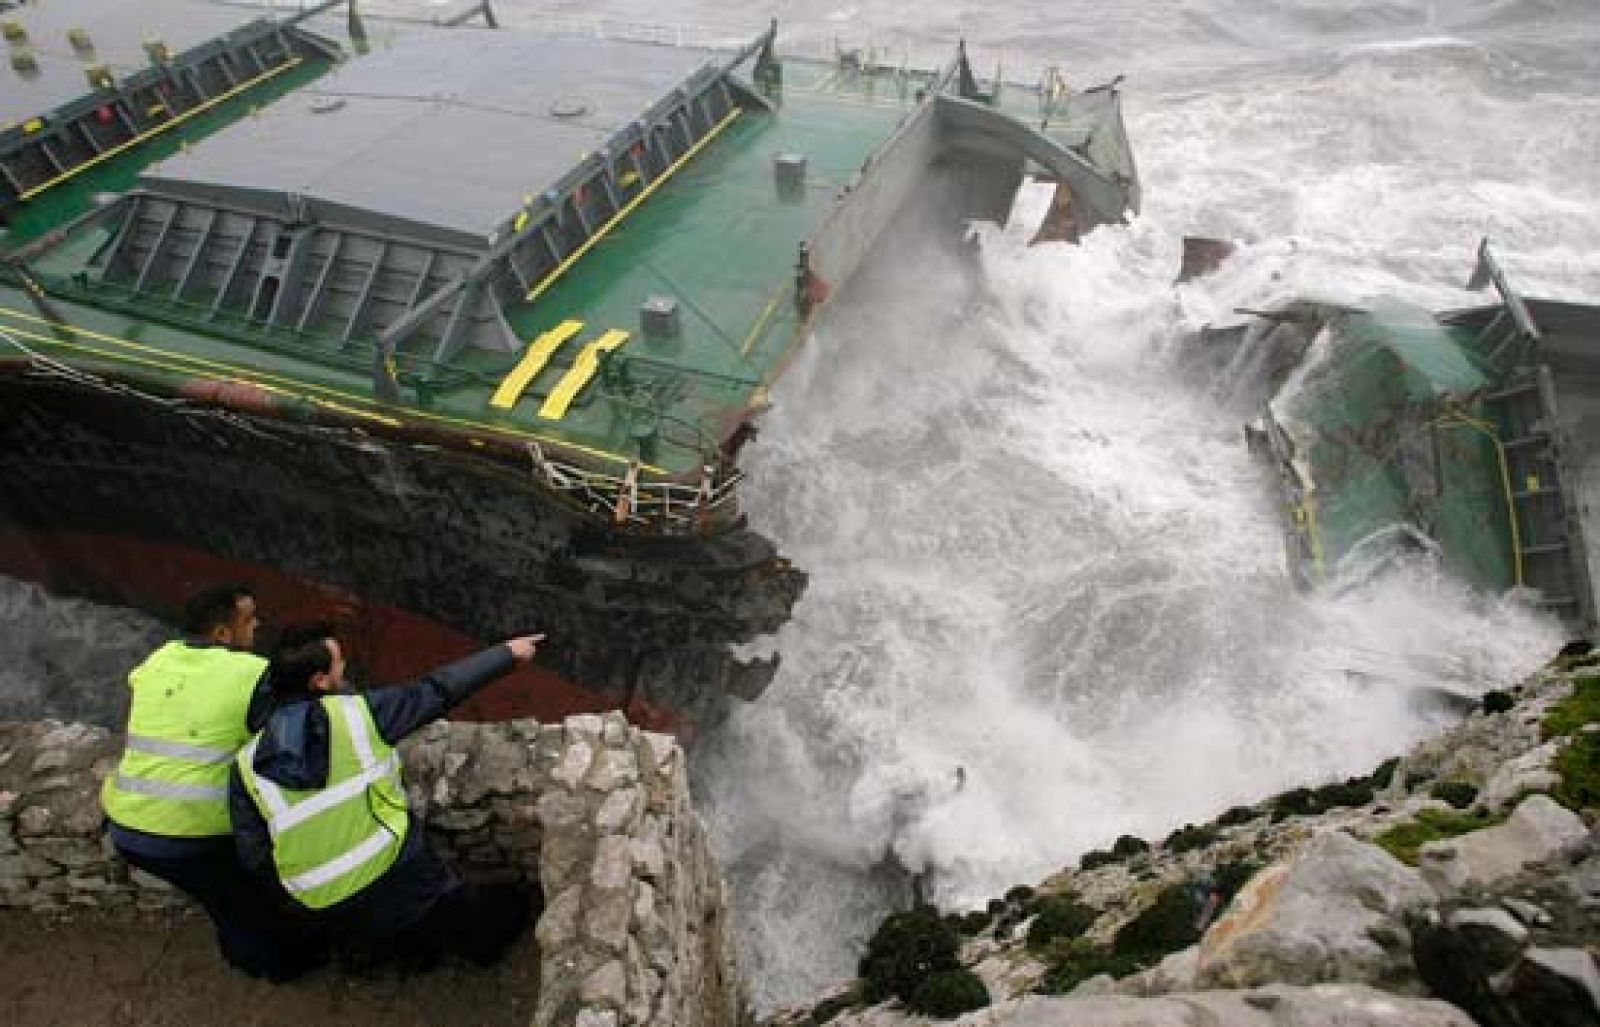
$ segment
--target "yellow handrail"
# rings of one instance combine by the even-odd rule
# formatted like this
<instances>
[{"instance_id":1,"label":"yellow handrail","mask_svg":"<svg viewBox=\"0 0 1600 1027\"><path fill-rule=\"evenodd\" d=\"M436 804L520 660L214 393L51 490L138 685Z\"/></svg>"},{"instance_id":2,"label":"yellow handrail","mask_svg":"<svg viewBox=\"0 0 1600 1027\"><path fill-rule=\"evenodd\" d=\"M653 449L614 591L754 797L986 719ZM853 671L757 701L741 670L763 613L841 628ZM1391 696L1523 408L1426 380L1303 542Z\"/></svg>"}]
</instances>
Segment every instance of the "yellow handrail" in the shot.
<instances>
[{"instance_id":1,"label":"yellow handrail","mask_svg":"<svg viewBox=\"0 0 1600 1027\"><path fill-rule=\"evenodd\" d=\"M742 108L734 107L730 112L676 161L650 183L632 200L620 209L597 231L555 268L529 290L525 296L525 301L531 302L541 295L618 223L654 192L662 184L706 146L728 125L742 113Z\"/></svg>"}]
</instances>

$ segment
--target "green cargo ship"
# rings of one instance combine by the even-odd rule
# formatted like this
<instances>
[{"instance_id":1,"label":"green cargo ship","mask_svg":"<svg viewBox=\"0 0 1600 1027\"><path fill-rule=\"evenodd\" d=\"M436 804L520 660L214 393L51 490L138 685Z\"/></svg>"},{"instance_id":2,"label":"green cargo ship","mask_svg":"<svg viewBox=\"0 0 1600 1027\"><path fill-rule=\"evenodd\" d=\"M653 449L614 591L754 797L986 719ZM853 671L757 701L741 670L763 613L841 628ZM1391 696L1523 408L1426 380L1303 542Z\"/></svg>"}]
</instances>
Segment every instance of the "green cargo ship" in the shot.
<instances>
[{"instance_id":1,"label":"green cargo ship","mask_svg":"<svg viewBox=\"0 0 1600 1027\"><path fill-rule=\"evenodd\" d=\"M1552 613L1575 635L1596 637L1597 512L1600 508L1600 307L1521 296L1484 242L1470 288L1496 288L1497 303L1437 314L1395 301L1358 307L1302 300L1261 314L1254 328L1232 333L1239 343L1259 346L1283 384L1249 432L1253 446L1275 466L1282 491L1290 568L1304 586L1337 585L1364 579L1397 557L1427 553L1461 579L1490 594L1517 589L1529 602Z\"/></svg>"},{"instance_id":2,"label":"green cargo ship","mask_svg":"<svg viewBox=\"0 0 1600 1027\"><path fill-rule=\"evenodd\" d=\"M1068 240L1136 210L1140 191L1114 84L1075 92L1054 69L1030 86L979 78L961 47L945 67L920 71L842 50L829 59L784 58L775 25L734 49L704 48L631 33L501 30L487 4L469 5L431 25L365 18L349 4L325 4L291 16L182 0L142 1L136 28L114 0L46 0L0 12L11 56L0 112L0 192L8 252L0 274L0 570L66 591L167 612L187 588L218 577L251 581L278 616L334 615L367 674L381 678L531 625L551 634L547 667L501 686L477 708L481 716L622 707L643 723L676 728L713 719L728 695L758 695L775 665L734 658L731 648L784 622L805 578L740 516L738 455L784 369L834 296L913 211L958 232L971 219L1003 220L1025 174L1056 183L1045 235Z\"/></svg>"}]
</instances>

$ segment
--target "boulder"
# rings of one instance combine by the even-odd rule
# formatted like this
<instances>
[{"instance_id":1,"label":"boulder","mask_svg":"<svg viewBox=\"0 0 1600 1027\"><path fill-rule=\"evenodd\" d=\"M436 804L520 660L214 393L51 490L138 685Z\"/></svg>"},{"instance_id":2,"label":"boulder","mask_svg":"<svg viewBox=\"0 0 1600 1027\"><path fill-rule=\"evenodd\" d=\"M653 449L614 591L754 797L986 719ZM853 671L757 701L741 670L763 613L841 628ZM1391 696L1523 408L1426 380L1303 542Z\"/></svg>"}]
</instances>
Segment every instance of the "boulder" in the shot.
<instances>
[{"instance_id":1,"label":"boulder","mask_svg":"<svg viewBox=\"0 0 1600 1027\"><path fill-rule=\"evenodd\" d=\"M1496 973L1513 965L1521 955L1529 940L1529 931L1506 911L1499 909L1463 909L1450 914L1444 921L1480 954L1484 965L1490 973Z\"/></svg>"},{"instance_id":2,"label":"boulder","mask_svg":"<svg viewBox=\"0 0 1600 1027\"><path fill-rule=\"evenodd\" d=\"M1121 996L1054 997L1031 996L972 1013L951 1022L962 1027L1207 1027L1223 1023L1229 1027L1474 1027L1472 1020L1458 1009L1437 1000L1403 998L1361 985L1324 985L1305 987L1278 985L1247 991L1216 991L1181 993L1152 999ZM883 1024L909 1021L881 1018L840 1019L834 1023Z\"/></svg>"},{"instance_id":3,"label":"boulder","mask_svg":"<svg viewBox=\"0 0 1600 1027\"><path fill-rule=\"evenodd\" d=\"M1273 866L1257 875L1237 896L1226 914L1207 932L1201 942L1194 983L1201 988L1248 987L1269 982L1313 984L1329 981L1376 983L1409 978L1413 970L1398 923L1407 913L1429 904L1434 897L1418 874L1379 848L1337 831L1316 836L1299 857Z\"/></svg>"},{"instance_id":4,"label":"boulder","mask_svg":"<svg viewBox=\"0 0 1600 1027\"><path fill-rule=\"evenodd\" d=\"M1492 773L1479 796L1480 804L1495 812L1502 812L1521 795L1532 792L1546 792L1560 784L1560 776L1550 768L1565 739L1555 739L1507 761Z\"/></svg>"},{"instance_id":5,"label":"boulder","mask_svg":"<svg viewBox=\"0 0 1600 1027\"><path fill-rule=\"evenodd\" d=\"M1530 949L1513 972L1507 998L1524 1023L1550 1027L1589 1027L1600 1022L1600 976L1593 956L1581 948L1548 949Z\"/></svg>"},{"instance_id":6,"label":"boulder","mask_svg":"<svg viewBox=\"0 0 1600 1027\"><path fill-rule=\"evenodd\" d=\"M1487 888L1514 875L1530 864L1542 862L1558 854L1567 847L1583 841L1588 833L1580 818L1545 795L1533 795L1524 800L1505 823L1447 840L1427 843L1419 851L1419 863L1424 879L1442 895L1450 895L1469 888Z\"/></svg>"},{"instance_id":7,"label":"boulder","mask_svg":"<svg viewBox=\"0 0 1600 1027\"><path fill-rule=\"evenodd\" d=\"M1195 945L1168 955L1153 968L1127 977L1115 983L1115 992L1124 995L1147 996L1161 995L1179 991L1192 990L1195 986L1199 955L1199 947ZM1081 986L1075 992L1083 991Z\"/></svg>"}]
</instances>

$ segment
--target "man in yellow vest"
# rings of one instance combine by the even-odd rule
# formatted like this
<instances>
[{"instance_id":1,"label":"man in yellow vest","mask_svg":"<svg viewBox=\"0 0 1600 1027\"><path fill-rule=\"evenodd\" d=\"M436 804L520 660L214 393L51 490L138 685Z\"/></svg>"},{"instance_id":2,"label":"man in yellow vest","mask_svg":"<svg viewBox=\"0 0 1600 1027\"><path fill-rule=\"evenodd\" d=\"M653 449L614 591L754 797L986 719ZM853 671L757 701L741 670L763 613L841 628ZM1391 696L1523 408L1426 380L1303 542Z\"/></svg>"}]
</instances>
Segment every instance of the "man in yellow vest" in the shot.
<instances>
[{"instance_id":1,"label":"man in yellow vest","mask_svg":"<svg viewBox=\"0 0 1600 1027\"><path fill-rule=\"evenodd\" d=\"M269 673L274 709L236 759L230 784L230 805L241 858L249 869L277 882L315 921L336 933L387 946L398 954L430 956L448 950L485 965L498 959L525 927L531 911L527 896L518 889L480 889L467 885L426 845L420 823L409 811L396 744L493 681L533 658L542 634L514 638L437 669L414 682L353 692L344 687L345 662L341 646L325 624L285 629Z\"/></svg>"},{"instance_id":2,"label":"man in yellow vest","mask_svg":"<svg viewBox=\"0 0 1600 1027\"><path fill-rule=\"evenodd\" d=\"M261 682L267 662L249 652L259 623L253 594L241 585L202 590L187 602L182 625L184 637L161 646L128 675L132 694L125 745L119 763L102 785L102 804L108 819L108 837L126 862L188 893L206 910L214 923L220 950L229 963L248 974L280 980L297 976L317 960L315 949L293 936L275 895L245 872L231 836L226 788L233 757L249 737L247 710L266 707L267 694Z\"/></svg>"}]
</instances>

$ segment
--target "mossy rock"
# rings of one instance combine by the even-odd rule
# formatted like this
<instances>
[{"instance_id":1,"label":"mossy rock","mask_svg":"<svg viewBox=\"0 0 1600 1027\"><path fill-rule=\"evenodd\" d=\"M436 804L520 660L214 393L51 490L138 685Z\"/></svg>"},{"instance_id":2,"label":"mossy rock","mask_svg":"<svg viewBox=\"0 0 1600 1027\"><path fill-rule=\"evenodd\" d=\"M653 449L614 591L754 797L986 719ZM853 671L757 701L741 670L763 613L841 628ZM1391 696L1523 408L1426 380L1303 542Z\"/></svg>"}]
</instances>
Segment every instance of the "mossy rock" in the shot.
<instances>
[{"instance_id":1,"label":"mossy rock","mask_svg":"<svg viewBox=\"0 0 1600 1027\"><path fill-rule=\"evenodd\" d=\"M1366 777L1357 777L1315 788L1298 788L1282 793L1271 800L1272 820L1277 822L1292 816L1312 816L1321 814L1335 808L1358 807L1366 805L1374 800L1377 788L1376 773ZM1388 768L1388 775L1392 776L1394 768Z\"/></svg>"},{"instance_id":2,"label":"mossy rock","mask_svg":"<svg viewBox=\"0 0 1600 1027\"><path fill-rule=\"evenodd\" d=\"M1182 852L1205 848L1219 839L1220 833L1216 827L1207 825L1199 826L1186 824L1168 836L1162 844L1164 849L1173 852Z\"/></svg>"},{"instance_id":3,"label":"mossy rock","mask_svg":"<svg viewBox=\"0 0 1600 1027\"><path fill-rule=\"evenodd\" d=\"M974 936L980 933L990 925L994 919L993 915L987 910L975 910L958 916L955 928L959 934L970 936Z\"/></svg>"},{"instance_id":4,"label":"mossy rock","mask_svg":"<svg viewBox=\"0 0 1600 1027\"><path fill-rule=\"evenodd\" d=\"M1035 988L1036 993L1048 995L1066 994L1088 979L1102 974L1123 977L1143 969L1145 965L1138 957L1116 954L1108 946L1091 944L1087 939L1078 938L1054 943L1044 955L1047 970Z\"/></svg>"},{"instance_id":5,"label":"mossy rock","mask_svg":"<svg viewBox=\"0 0 1600 1027\"><path fill-rule=\"evenodd\" d=\"M1150 845L1141 838L1130 835L1122 835L1117 838L1112 847L1113 854L1122 857L1129 857L1150 851Z\"/></svg>"},{"instance_id":6,"label":"mossy rock","mask_svg":"<svg viewBox=\"0 0 1600 1027\"><path fill-rule=\"evenodd\" d=\"M1593 644L1581 639L1566 643L1552 662L1558 670L1567 670L1592 664L1600 655L1595 650Z\"/></svg>"},{"instance_id":7,"label":"mossy rock","mask_svg":"<svg viewBox=\"0 0 1600 1027\"><path fill-rule=\"evenodd\" d=\"M920 983L905 1004L912 1011L940 1019L950 1018L990 1005L991 998L982 980L973 972L964 968L957 968L933 973Z\"/></svg>"},{"instance_id":8,"label":"mossy rock","mask_svg":"<svg viewBox=\"0 0 1600 1027\"><path fill-rule=\"evenodd\" d=\"M1454 781L1442 781L1435 784L1430 791L1430 796L1444 801L1456 809L1466 809L1473 805L1479 794L1478 788L1468 782Z\"/></svg>"},{"instance_id":9,"label":"mossy rock","mask_svg":"<svg viewBox=\"0 0 1600 1027\"><path fill-rule=\"evenodd\" d=\"M1219 865L1213 872L1213 886L1220 894L1218 912L1228 904L1261 869L1264 864L1251 860L1241 860Z\"/></svg>"},{"instance_id":10,"label":"mossy rock","mask_svg":"<svg viewBox=\"0 0 1600 1027\"><path fill-rule=\"evenodd\" d=\"M1576 733L1586 724L1600 722L1600 676L1574 678L1574 690L1572 694L1552 706L1541 723L1542 736L1546 740Z\"/></svg>"},{"instance_id":11,"label":"mossy rock","mask_svg":"<svg viewBox=\"0 0 1600 1027\"><path fill-rule=\"evenodd\" d=\"M1215 822L1219 827L1226 827L1239 826L1251 822L1262 814L1253 807L1236 806L1227 810L1218 817Z\"/></svg>"},{"instance_id":12,"label":"mossy rock","mask_svg":"<svg viewBox=\"0 0 1600 1027\"><path fill-rule=\"evenodd\" d=\"M1496 714L1510 711L1515 705L1515 700L1509 692L1497 689L1486 691L1481 698L1481 707L1486 714Z\"/></svg>"},{"instance_id":13,"label":"mossy rock","mask_svg":"<svg viewBox=\"0 0 1600 1027\"><path fill-rule=\"evenodd\" d=\"M1310 815L1317 811L1312 806L1312 790L1303 786L1279 794L1270 800L1270 808L1273 822L1277 822L1292 816Z\"/></svg>"},{"instance_id":14,"label":"mossy rock","mask_svg":"<svg viewBox=\"0 0 1600 1027\"><path fill-rule=\"evenodd\" d=\"M1562 780L1553 793L1555 800L1574 810L1600 807L1600 734L1581 731L1560 749L1552 763L1552 767Z\"/></svg>"},{"instance_id":15,"label":"mossy rock","mask_svg":"<svg viewBox=\"0 0 1600 1027\"><path fill-rule=\"evenodd\" d=\"M933 907L924 905L888 916L870 940L858 968L866 1001L872 1004L893 997L908 1001L920 983L931 974L957 968L958 937Z\"/></svg>"},{"instance_id":16,"label":"mossy rock","mask_svg":"<svg viewBox=\"0 0 1600 1027\"><path fill-rule=\"evenodd\" d=\"M1121 862L1122 858L1108 850L1088 850L1080 857L1079 864L1080 871L1087 871L1103 866Z\"/></svg>"},{"instance_id":17,"label":"mossy rock","mask_svg":"<svg viewBox=\"0 0 1600 1027\"><path fill-rule=\"evenodd\" d=\"M1027 944L1031 950L1040 950L1059 939L1068 939L1080 936L1090 928L1098 918L1099 911L1078 901L1076 895L1071 893L1043 896L1037 904L1037 913L1028 929Z\"/></svg>"},{"instance_id":18,"label":"mossy rock","mask_svg":"<svg viewBox=\"0 0 1600 1027\"><path fill-rule=\"evenodd\" d=\"M1178 951L1199 940L1200 934L1196 924L1200 909L1199 891L1191 881L1169 886L1159 893L1153 903L1117 931L1112 944L1113 954L1149 961L1149 966L1165 955Z\"/></svg>"},{"instance_id":19,"label":"mossy rock","mask_svg":"<svg viewBox=\"0 0 1600 1027\"><path fill-rule=\"evenodd\" d=\"M1401 861L1412 866L1417 865L1419 848L1428 842L1454 837L1492 826L1503 821L1505 817L1485 812L1460 813L1450 810L1425 809L1420 811L1415 819L1396 825L1375 838L1374 842Z\"/></svg>"}]
</instances>

